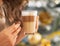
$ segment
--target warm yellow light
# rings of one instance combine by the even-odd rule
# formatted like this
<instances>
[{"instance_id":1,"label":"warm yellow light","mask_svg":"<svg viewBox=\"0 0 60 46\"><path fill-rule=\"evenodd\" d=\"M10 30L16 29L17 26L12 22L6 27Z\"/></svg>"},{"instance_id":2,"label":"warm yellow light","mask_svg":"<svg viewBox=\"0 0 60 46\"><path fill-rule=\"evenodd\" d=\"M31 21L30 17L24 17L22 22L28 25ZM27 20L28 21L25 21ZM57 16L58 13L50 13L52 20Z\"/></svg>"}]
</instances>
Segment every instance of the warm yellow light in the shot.
<instances>
[{"instance_id":1,"label":"warm yellow light","mask_svg":"<svg viewBox=\"0 0 60 46\"><path fill-rule=\"evenodd\" d=\"M37 33L33 35L29 35L28 38L30 44L35 44L39 43L42 37L39 33Z\"/></svg>"},{"instance_id":2,"label":"warm yellow light","mask_svg":"<svg viewBox=\"0 0 60 46\"><path fill-rule=\"evenodd\" d=\"M55 3L58 4L59 4L60 1L59 0L55 0Z\"/></svg>"}]
</instances>

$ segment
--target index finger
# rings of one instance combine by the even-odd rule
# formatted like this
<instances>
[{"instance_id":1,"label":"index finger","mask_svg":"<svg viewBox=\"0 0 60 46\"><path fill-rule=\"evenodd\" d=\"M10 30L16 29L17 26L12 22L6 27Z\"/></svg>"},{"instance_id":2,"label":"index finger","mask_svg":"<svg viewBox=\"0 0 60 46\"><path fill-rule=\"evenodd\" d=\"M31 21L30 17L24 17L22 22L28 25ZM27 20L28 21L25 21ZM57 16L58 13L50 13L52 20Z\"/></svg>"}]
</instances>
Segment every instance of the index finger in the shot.
<instances>
[{"instance_id":1,"label":"index finger","mask_svg":"<svg viewBox=\"0 0 60 46\"><path fill-rule=\"evenodd\" d=\"M16 23L18 24L14 24L8 28L9 32L11 33L15 31L19 28L20 24L21 23Z\"/></svg>"}]
</instances>

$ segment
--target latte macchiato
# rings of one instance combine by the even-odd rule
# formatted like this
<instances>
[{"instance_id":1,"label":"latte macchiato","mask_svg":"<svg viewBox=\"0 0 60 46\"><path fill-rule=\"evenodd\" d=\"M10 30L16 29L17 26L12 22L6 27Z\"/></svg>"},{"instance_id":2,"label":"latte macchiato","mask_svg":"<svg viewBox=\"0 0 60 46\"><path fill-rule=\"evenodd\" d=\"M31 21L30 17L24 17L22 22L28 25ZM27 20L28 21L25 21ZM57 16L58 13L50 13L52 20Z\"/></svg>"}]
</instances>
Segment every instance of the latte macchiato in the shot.
<instances>
[{"instance_id":1,"label":"latte macchiato","mask_svg":"<svg viewBox=\"0 0 60 46\"><path fill-rule=\"evenodd\" d=\"M23 29L25 32L25 34L31 34L36 32L36 28L35 30L36 25L36 21L37 11L22 11L23 24Z\"/></svg>"}]
</instances>

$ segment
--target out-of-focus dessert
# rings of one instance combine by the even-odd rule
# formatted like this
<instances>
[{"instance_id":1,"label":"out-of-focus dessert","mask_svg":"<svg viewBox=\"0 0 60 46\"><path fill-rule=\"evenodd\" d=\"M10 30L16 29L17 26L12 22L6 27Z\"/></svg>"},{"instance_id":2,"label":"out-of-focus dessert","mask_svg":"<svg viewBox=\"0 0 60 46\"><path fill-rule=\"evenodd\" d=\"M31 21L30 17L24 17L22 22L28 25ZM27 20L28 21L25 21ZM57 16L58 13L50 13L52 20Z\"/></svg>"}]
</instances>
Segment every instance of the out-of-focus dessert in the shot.
<instances>
[{"instance_id":1,"label":"out-of-focus dessert","mask_svg":"<svg viewBox=\"0 0 60 46\"><path fill-rule=\"evenodd\" d=\"M52 23L52 17L50 13L46 11L41 11L39 14L39 19L42 24L43 25L47 25Z\"/></svg>"},{"instance_id":2,"label":"out-of-focus dessert","mask_svg":"<svg viewBox=\"0 0 60 46\"><path fill-rule=\"evenodd\" d=\"M28 36L28 40L31 45L35 45L39 43L40 43L40 42L42 38L41 34L37 33L33 34L35 35L30 35Z\"/></svg>"},{"instance_id":3,"label":"out-of-focus dessert","mask_svg":"<svg viewBox=\"0 0 60 46\"><path fill-rule=\"evenodd\" d=\"M51 46L51 42L50 41L46 39L42 39L41 41L41 45L39 46Z\"/></svg>"}]
</instances>

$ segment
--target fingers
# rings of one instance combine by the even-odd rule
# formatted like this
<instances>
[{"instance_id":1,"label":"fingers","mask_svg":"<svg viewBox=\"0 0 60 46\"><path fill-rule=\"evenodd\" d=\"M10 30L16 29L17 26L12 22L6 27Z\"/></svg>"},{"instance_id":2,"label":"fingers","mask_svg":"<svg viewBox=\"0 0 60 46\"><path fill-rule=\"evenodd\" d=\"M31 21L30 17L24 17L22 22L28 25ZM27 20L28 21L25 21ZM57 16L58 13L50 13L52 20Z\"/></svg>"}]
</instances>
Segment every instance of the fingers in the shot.
<instances>
[{"instance_id":1,"label":"fingers","mask_svg":"<svg viewBox=\"0 0 60 46\"><path fill-rule=\"evenodd\" d=\"M18 36L17 40L16 41L16 45L25 37L27 36L24 34L24 30L23 32L22 30Z\"/></svg>"},{"instance_id":2,"label":"fingers","mask_svg":"<svg viewBox=\"0 0 60 46\"><path fill-rule=\"evenodd\" d=\"M18 34L21 30L21 27L19 27L13 34L12 32L13 37L13 41L14 45L13 43L14 46L17 40Z\"/></svg>"},{"instance_id":3,"label":"fingers","mask_svg":"<svg viewBox=\"0 0 60 46\"><path fill-rule=\"evenodd\" d=\"M2 32L10 32L11 30L10 29L15 26L15 23L10 26L4 29Z\"/></svg>"},{"instance_id":4,"label":"fingers","mask_svg":"<svg viewBox=\"0 0 60 46\"><path fill-rule=\"evenodd\" d=\"M11 34L15 37L13 38L15 38L21 30L21 27L19 27L16 31Z\"/></svg>"},{"instance_id":5,"label":"fingers","mask_svg":"<svg viewBox=\"0 0 60 46\"><path fill-rule=\"evenodd\" d=\"M13 46L15 46L16 41L17 37L17 35L13 40L12 44L13 42Z\"/></svg>"},{"instance_id":6,"label":"fingers","mask_svg":"<svg viewBox=\"0 0 60 46\"><path fill-rule=\"evenodd\" d=\"M21 23L16 23L18 24L14 24L8 28L9 33L13 33L14 32L19 28L20 24Z\"/></svg>"}]
</instances>

